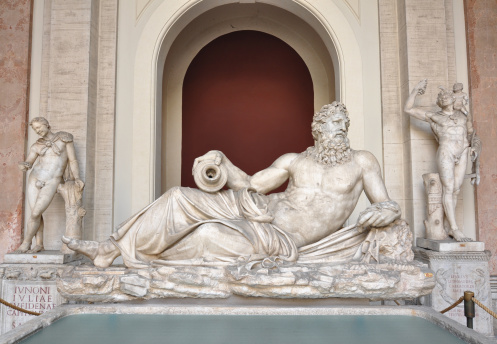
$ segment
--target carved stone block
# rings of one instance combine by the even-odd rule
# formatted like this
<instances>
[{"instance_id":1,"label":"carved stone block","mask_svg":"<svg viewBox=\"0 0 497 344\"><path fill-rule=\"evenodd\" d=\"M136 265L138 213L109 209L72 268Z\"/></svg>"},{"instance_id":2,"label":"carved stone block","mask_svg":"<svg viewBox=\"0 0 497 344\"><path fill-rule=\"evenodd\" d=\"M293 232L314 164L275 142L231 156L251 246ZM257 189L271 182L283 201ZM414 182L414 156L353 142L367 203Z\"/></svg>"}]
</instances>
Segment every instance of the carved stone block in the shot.
<instances>
[{"instance_id":1,"label":"carved stone block","mask_svg":"<svg viewBox=\"0 0 497 344\"><path fill-rule=\"evenodd\" d=\"M146 269L127 269L113 266L103 269L85 265L65 270L63 275L57 280L57 287L62 296L72 301L111 302L140 299L171 298L196 298L225 299L237 295L241 296L286 299L308 299L349 298L371 300L411 299L421 295L429 294L435 284L434 275L424 264L414 262L406 264L385 263L373 264L354 263L336 264L309 264L301 263L270 268L264 267L248 270L245 264L225 266L157 266Z\"/></svg>"},{"instance_id":2,"label":"carved stone block","mask_svg":"<svg viewBox=\"0 0 497 344\"><path fill-rule=\"evenodd\" d=\"M431 296L432 307L437 311L441 311L456 302L464 293L464 291L470 291L474 292L476 298L486 306L492 309L492 302L490 286L490 279L488 262L490 258L490 251L478 252L438 252L422 249L418 249L416 255L421 259L427 262L432 270L435 271L436 283ZM476 305L476 317L473 321L475 330L481 333L489 336L493 336L493 325L492 316ZM446 312L445 315L462 324L466 325L466 319L464 315L464 307L462 303L450 311Z\"/></svg>"},{"instance_id":3,"label":"carved stone block","mask_svg":"<svg viewBox=\"0 0 497 344\"><path fill-rule=\"evenodd\" d=\"M56 281L61 272L66 266L55 264L2 264L0 267L0 297L6 301L26 310L39 313L43 313L50 310L63 303L64 301L57 290ZM37 316L24 313L6 306L2 306L0 312L0 333L3 334L36 317Z\"/></svg>"}]
</instances>

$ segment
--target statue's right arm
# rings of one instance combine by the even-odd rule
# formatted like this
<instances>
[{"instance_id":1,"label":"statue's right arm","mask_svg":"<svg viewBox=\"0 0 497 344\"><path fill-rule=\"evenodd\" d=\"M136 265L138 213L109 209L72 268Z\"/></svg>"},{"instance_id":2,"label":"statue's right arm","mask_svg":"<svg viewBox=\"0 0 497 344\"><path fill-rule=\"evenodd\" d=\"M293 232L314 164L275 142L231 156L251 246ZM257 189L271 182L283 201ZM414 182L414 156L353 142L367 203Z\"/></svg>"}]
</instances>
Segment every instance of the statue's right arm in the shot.
<instances>
[{"instance_id":1,"label":"statue's right arm","mask_svg":"<svg viewBox=\"0 0 497 344\"><path fill-rule=\"evenodd\" d=\"M424 79L417 84L411 92L405 104L404 108L404 112L414 117L423 121L427 121L428 119L426 115L427 111L420 108L414 107L414 103L417 95L424 93L427 85L427 81L428 80Z\"/></svg>"},{"instance_id":2,"label":"statue's right arm","mask_svg":"<svg viewBox=\"0 0 497 344\"><path fill-rule=\"evenodd\" d=\"M18 166L20 170L24 172L30 169L32 169L31 168L33 164L36 160L38 156L38 154L35 149L33 144L33 146L30 149L27 159L23 162L19 162Z\"/></svg>"},{"instance_id":3,"label":"statue's right arm","mask_svg":"<svg viewBox=\"0 0 497 344\"><path fill-rule=\"evenodd\" d=\"M289 153L283 155L276 160L271 166L255 174L251 177L249 176L250 187L254 189L258 192L264 194L273 190L277 188L283 184L289 177L289 170L292 163L297 158L299 154L295 153Z\"/></svg>"}]
</instances>

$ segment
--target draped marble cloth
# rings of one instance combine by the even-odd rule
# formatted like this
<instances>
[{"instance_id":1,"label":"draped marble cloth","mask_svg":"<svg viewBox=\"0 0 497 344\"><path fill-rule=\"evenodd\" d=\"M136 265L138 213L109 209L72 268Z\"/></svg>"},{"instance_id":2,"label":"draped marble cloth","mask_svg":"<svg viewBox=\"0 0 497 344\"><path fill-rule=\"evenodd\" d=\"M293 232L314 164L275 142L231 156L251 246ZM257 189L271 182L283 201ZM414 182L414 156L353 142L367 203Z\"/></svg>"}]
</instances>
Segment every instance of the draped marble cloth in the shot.
<instances>
[{"instance_id":1,"label":"draped marble cloth","mask_svg":"<svg viewBox=\"0 0 497 344\"><path fill-rule=\"evenodd\" d=\"M343 231L338 231L318 242L298 249L292 239L285 231L272 224L273 217L267 209L268 197L245 189L239 191L225 190L215 193L206 193L197 189L174 187L155 201L119 226L116 232L111 235L111 241L119 248L126 266L133 268L147 267L151 263L173 265L204 265L233 263L237 261L262 261L267 258L293 262L297 261L344 260L352 258L360 252L360 245L366 237L366 233L360 233L354 227ZM199 226L210 223L225 225L205 231Z\"/></svg>"}]
</instances>

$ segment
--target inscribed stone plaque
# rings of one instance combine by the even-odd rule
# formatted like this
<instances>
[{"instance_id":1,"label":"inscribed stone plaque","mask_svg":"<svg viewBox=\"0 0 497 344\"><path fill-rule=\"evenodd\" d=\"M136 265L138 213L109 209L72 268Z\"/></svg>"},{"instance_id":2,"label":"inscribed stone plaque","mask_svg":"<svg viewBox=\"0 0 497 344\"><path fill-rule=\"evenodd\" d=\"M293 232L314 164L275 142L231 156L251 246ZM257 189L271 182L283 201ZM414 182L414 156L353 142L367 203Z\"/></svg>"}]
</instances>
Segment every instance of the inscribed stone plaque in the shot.
<instances>
[{"instance_id":1,"label":"inscribed stone plaque","mask_svg":"<svg viewBox=\"0 0 497 344\"><path fill-rule=\"evenodd\" d=\"M423 258L428 259L430 268L435 271L436 283L432 293L432 306L436 311L440 311L448 307L458 300L464 293L464 291L470 291L474 292L476 298L486 306L492 308L488 263L489 256L487 252L438 252L422 249L418 251L422 254ZM473 321L475 330L486 335L493 335L493 324L492 317L480 307L476 305L476 317ZM463 303L450 311L445 313L446 316L466 326L466 320Z\"/></svg>"},{"instance_id":2,"label":"inscribed stone plaque","mask_svg":"<svg viewBox=\"0 0 497 344\"><path fill-rule=\"evenodd\" d=\"M8 280L2 280L2 298L7 301L21 308L34 312L43 313L52 309L61 304L62 300L57 290L55 281L30 281ZM2 334L15 328L37 316L27 314L13 309L6 306L1 306L1 332Z\"/></svg>"}]
</instances>

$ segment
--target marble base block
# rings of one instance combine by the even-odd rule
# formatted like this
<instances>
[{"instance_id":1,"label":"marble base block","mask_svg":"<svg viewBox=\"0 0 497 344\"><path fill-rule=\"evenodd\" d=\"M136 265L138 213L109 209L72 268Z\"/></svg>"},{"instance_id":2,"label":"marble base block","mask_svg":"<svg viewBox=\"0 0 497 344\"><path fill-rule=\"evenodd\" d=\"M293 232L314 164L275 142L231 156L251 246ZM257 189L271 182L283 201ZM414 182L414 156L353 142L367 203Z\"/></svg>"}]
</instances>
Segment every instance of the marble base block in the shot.
<instances>
[{"instance_id":1,"label":"marble base block","mask_svg":"<svg viewBox=\"0 0 497 344\"><path fill-rule=\"evenodd\" d=\"M458 300L464 293L464 291L473 291L476 299L492 310L492 301L490 285L489 265L490 251L478 252L437 252L420 248L415 251L417 259L424 261L429 264L430 269L435 271L436 284L431 295L431 306L437 311L441 311L448 307ZM493 336L493 317L476 304L476 318L473 319L474 329L483 334L489 336ZM444 315L466 326L466 318L464 315L464 303L449 311Z\"/></svg>"},{"instance_id":2,"label":"marble base block","mask_svg":"<svg viewBox=\"0 0 497 344\"><path fill-rule=\"evenodd\" d=\"M472 252L470 251L478 252L482 252L485 250L485 246L484 242L473 241L471 242L458 242L451 239L443 240L435 240L423 238L417 238L416 243L417 247L419 247L439 252Z\"/></svg>"},{"instance_id":3,"label":"marble base block","mask_svg":"<svg viewBox=\"0 0 497 344\"><path fill-rule=\"evenodd\" d=\"M212 299L227 299L234 295L246 297L256 297L278 299L327 299L332 298L378 300L393 300L410 299L429 294L435 285L435 279L432 271L423 264L414 262L406 264L364 264L360 263L328 264L310 264L298 263L273 269L263 268L248 270L239 265L221 266L156 266L137 270L114 266L102 269L89 265L82 265L70 270L64 270L64 274L57 279L57 287L62 296L68 300L79 302L116 302L140 299L183 298Z\"/></svg>"},{"instance_id":4,"label":"marble base block","mask_svg":"<svg viewBox=\"0 0 497 344\"><path fill-rule=\"evenodd\" d=\"M55 250L51 250L49 251L44 251L36 253L14 253L6 254L4 258L4 263L9 264L63 264L79 260L81 260L83 256L79 254L74 253L70 254L65 254Z\"/></svg>"},{"instance_id":5,"label":"marble base block","mask_svg":"<svg viewBox=\"0 0 497 344\"><path fill-rule=\"evenodd\" d=\"M38 313L44 313L53 309L64 302L64 300L57 291L56 280L60 275L62 270L72 268L70 264L40 264L38 260L36 264L30 264L26 263L18 264L4 263L0 265L0 297L6 301L26 310ZM0 333L3 334L23 324L29 320L36 318L37 316L24 313L3 305L0 308ZM15 256L32 256L30 255L12 255Z\"/></svg>"}]
</instances>

